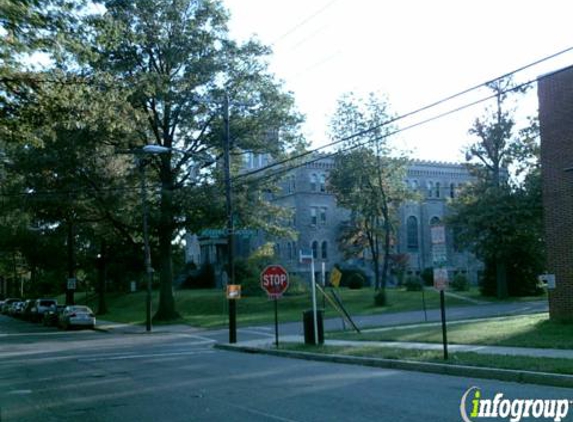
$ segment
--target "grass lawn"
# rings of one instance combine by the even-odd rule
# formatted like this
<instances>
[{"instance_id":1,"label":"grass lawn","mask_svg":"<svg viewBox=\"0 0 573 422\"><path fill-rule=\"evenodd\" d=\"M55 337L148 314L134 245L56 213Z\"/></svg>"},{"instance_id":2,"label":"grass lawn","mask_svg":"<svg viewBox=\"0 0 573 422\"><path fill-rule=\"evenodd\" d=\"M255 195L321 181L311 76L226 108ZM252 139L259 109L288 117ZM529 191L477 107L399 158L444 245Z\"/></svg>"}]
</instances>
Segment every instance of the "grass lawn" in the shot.
<instances>
[{"instance_id":1,"label":"grass lawn","mask_svg":"<svg viewBox=\"0 0 573 422\"><path fill-rule=\"evenodd\" d=\"M228 323L227 301L223 292L219 290L179 290L175 292L176 308L182 317L179 323L208 328L224 326ZM422 311L422 293L395 289L387 289L388 307L375 307L373 302L374 290L369 288L359 290L339 289L345 307L351 315L362 315L417 310ZM143 323L145 316L145 292L140 292L125 294L108 294L108 314L99 317L105 320L130 323ZM274 320L274 304L265 297L256 296L240 299L237 306L238 324L243 325L271 324ZM302 321L302 311L311 308L310 293L296 296L287 296L279 300L279 322ZM439 294L431 288L425 292L426 308L439 308ZM448 298L448 305L454 306L473 305L466 301L454 298ZM337 317L338 315L327 303L325 317ZM81 293L76 293L76 302L82 305L85 301L85 296ZM97 311L97 298L92 297L86 302ZM157 292L154 292L154 300L153 309L157 309ZM322 308L322 298L318 295L318 305Z\"/></svg>"},{"instance_id":2,"label":"grass lawn","mask_svg":"<svg viewBox=\"0 0 573 422\"><path fill-rule=\"evenodd\" d=\"M573 349L573 324L568 324L550 321L547 313L539 314L496 318L480 321L461 323L449 323L448 328L448 342L454 344L467 344L547 348ZM360 334L346 333L332 333L329 338L370 341L401 341L441 343L442 339L441 324L428 324L422 326L397 328L377 331L371 331Z\"/></svg>"},{"instance_id":3,"label":"grass lawn","mask_svg":"<svg viewBox=\"0 0 573 422\"><path fill-rule=\"evenodd\" d=\"M319 353L378 358L424 362L441 363L505 369L523 370L525 368L529 371L544 372L564 374L573 374L573 360L558 358L538 358L518 356L489 355L470 352L460 352L450 353L448 361L443 361L443 351L432 351L378 347L369 346L357 347L323 346L307 346L299 344L284 344L280 349Z\"/></svg>"}]
</instances>

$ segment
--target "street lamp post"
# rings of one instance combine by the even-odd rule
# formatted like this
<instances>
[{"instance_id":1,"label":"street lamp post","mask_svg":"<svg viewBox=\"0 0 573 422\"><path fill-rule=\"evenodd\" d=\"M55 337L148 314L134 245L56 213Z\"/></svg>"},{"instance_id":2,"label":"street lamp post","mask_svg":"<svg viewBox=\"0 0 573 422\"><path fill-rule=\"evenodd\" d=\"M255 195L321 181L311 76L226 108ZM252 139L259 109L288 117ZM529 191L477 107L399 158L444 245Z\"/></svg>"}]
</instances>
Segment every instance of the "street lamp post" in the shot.
<instances>
[{"instance_id":1,"label":"street lamp post","mask_svg":"<svg viewBox=\"0 0 573 422\"><path fill-rule=\"evenodd\" d=\"M141 188L141 196L143 220L144 253L145 261L145 269L147 278L146 313L146 331L151 333L152 327L151 315L152 311L152 292L153 270L151 266L151 259L149 242L148 219L147 195L145 171L145 161L142 157L138 157L138 165L140 174Z\"/></svg>"}]
</instances>

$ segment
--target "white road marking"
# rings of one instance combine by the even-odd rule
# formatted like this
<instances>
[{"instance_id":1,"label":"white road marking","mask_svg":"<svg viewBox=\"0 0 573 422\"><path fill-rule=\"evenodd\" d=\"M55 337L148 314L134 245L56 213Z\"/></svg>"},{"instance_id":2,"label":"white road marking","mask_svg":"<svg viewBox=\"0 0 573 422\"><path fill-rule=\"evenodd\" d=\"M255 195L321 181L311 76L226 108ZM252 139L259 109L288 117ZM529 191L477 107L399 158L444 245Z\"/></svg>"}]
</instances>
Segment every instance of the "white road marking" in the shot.
<instances>
[{"instance_id":1,"label":"white road marking","mask_svg":"<svg viewBox=\"0 0 573 422\"><path fill-rule=\"evenodd\" d=\"M218 353L211 349L206 349L204 350L193 351L183 352L167 352L159 353L137 354L133 354L118 356L106 356L90 358L82 358L78 359L78 362L91 362L102 361L125 360L130 359L153 358L162 357L179 356L192 355L209 354Z\"/></svg>"}]
</instances>

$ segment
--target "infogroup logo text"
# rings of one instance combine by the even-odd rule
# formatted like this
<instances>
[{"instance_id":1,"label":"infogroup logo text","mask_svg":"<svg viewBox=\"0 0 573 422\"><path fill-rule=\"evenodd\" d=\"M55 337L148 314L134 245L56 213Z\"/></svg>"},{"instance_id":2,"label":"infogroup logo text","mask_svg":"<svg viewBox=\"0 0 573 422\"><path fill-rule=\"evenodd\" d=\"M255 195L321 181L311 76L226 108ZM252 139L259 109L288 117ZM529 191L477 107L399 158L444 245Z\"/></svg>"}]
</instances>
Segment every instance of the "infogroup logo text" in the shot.
<instances>
[{"instance_id":1,"label":"infogroup logo text","mask_svg":"<svg viewBox=\"0 0 573 422\"><path fill-rule=\"evenodd\" d=\"M555 422L560 422L567 416L570 406L573 402L567 399L510 399L504 398L504 393L496 393L493 398L487 399L483 397L480 388L474 386L470 388L463 394L460 404L460 412L464 422L477 422L481 418L496 418L507 419L511 422L519 422L525 419L532 420L551 420Z\"/></svg>"}]
</instances>

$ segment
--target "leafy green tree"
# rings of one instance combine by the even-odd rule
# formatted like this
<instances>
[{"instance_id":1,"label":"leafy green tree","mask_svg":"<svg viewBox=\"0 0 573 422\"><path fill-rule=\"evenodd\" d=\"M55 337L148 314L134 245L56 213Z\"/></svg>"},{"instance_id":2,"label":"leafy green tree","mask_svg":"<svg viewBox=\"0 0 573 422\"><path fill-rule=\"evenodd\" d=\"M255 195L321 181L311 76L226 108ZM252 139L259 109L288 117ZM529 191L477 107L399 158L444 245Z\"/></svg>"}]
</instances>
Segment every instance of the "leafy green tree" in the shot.
<instances>
[{"instance_id":1,"label":"leafy green tree","mask_svg":"<svg viewBox=\"0 0 573 422\"><path fill-rule=\"evenodd\" d=\"M145 122L138 130L139 138L132 147L153 144L181 150L183 154L172 152L153 158L151 167L160 186L159 213L157 221L157 235L159 240L160 294L159 308L154 318L165 320L177 317L172 289L172 241L181 225L180 218L185 212L180 206L178 190L190 182L189 169L195 164L197 155L207 152L219 157L223 148L226 107L228 99L230 131L234 148L280 155L284 148L300 141L295 130L300 122L300 116L293 112L293 98L284 92L268 71L264 57L270 53L269 49L254 41L239 44L228 38L228 14L219 1L201 0L178 0L174 1L146 0L125 1L112 0L105 2L106 14L92 19L89 29L84 32L86 49L79 51L78 57L86 63L93 72L104 72L112 77L116 85L131 89L128 100ZM281 136L268 137L274 131Z\"/></svg>"},{"instance_id":2,"label":"leafy green tree","mask_svg":"<svg viewBox=\"0 0 573 422\"><path fill-rule=\"evenodd\" d=\"M387 138L392 129L388 123L391 117L386 101L371 94L367 101L357 99L349 93L340 99L330 127L331 136L336 140L342 141L344 146L335 159L335 168L330 174L329 185L336 198L339 205L351 211L351 220L341 233L341 243L348 253L354 254L366 249L370 254L375 275L375 286L383 299L389 269L392 237L396 221L396 213L399 206L409 195L403 181L405 173L405 160L399 157L389 144ZM384 303L384 299L377 302Z\"/></svg>"},{"instance_id":3,"label":"leafy green tree","mask_svg":"<svg viewBox=\"0 0 573 422\"><path fill-rule=\"evenodd\" d=\"M496 99L494 107L487 109L484 116L476 120L469 133L478 138L466 151L466 157L471 169L477 177L477 183L465 190L453 203L453 211L449 221L461 243L472 250L485 264L484 293L504 298L510 295L532 294L536 292L536 276L543 268L543 259L541 192L539 178L539 146L537 123L532 119L529 126L519 131L515 130L514 110L507 105L511 94L523 92L523 88L516 87L509 78L488 84Z\"/></svg>"}]
</instances>

